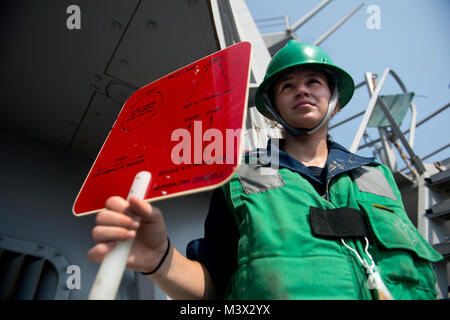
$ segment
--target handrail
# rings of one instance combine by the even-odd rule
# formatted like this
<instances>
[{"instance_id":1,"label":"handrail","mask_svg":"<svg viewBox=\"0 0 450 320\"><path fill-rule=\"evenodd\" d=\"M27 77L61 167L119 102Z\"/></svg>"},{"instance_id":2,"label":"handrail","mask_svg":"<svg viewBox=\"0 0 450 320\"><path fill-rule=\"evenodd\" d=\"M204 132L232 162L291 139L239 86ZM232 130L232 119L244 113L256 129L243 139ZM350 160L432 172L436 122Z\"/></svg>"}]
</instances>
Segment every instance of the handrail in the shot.
<instances>
[{"instance_id":1,"label":"handrail","mask_svg":"<svg viewBox=\"0 0 450 320\"><path fill-rule=\"evenodd\" d=\"M416 124L416 129L427 121L439 114L439 113L443 111L450 106L450 103L447 104L439 109L420 121ZM376 143L381 141L381 139L376 139L359 147L359 149L365 149L363 148L369 147ZM407 134L409 131L409 129L408 129L404 131L403 134Z\"/></svg>"},{"instance_id":2,"label":"handrail","mask_svg":"<svg viewBox=\"0 0 450 320\"><path fill-rule=\"evenodd\" d=\"M361 112L346 119L336 124L329 127L328 130L334 129L335 128L341 125L358 117L364 114L366 112L364 111ZM355 90L365 85L367 85L366 81L363 81L355 85Z\"/></svg>"},{"instance_id":3,"label":"handrail","mask_svg":"<svg viewBox=\"0 0 450 320\"><path fill-rule=\"evenodd\" d=\"M416 125L416 119L417 111L412 101L410 104L411 114L412 112L411 118L409 140L407 140L394 119L388 108L379 96L381 89L388 74L391 74L405 93L407 92L406 86L404 84L395 72L388 68L385 70L377 87L370 90L371 98L362 120L353 140L352 144L349 150L352 152L356 152L358 150L361 139L366 130L371 115L377 102L390 124L391 129L394 134L402 143L410 157L410 160L414 165L418 173L421 174L425 172L425 168L419 157L413 151L412 146L414 142L414 138ZM367 77L371 73L366 73L366 82L370 81Z\"/></svg>"},{"instance_id":4,"label":"handrail","mask_svg":"<svg viewBox=\"0 0 450 320\"><path fill-rule=\"evenodd\" d=\"M426 156L420 159L423 160L424 160L444 150L450 146L450 143L448 143L448 144L434 151Z\"/></svg>"},{"instance_id":5,"label":"handrail","mask_svg":"<svg viewBox=\"0 0 450 320\"><path fill-rule=\"evenodd\" d=\"M446 105L442 107L438 110L433 113L416 124L416 128L424 123L438 114L442 111L443 111L450 106L450 103L447 103ZM409 132L409 129L404 132L405 133Z\"/></svg>"},{"instance_id":6,"label":"handrail","mask_svg":"<svg viewBox=\"0 0 450 320\"><path fill-rule=\"evenodd\" d=\"M378 100L378 97L385 80L390 71L388 67L384 72L382 76L379 84L373 93L369 102L369 103L359 127L349 150L354 153L358 150L358 147L361 141L361 139L365 131L371 115L374 108Z\"/></svg>"},{"instance_id":7,"label":"handrail","mask_svg":"<svg viewBox=\"0 0 450 320\"><path fill-rule=\"evenodd\" d=\"M364 114L366 112L364 111L361 112L346 119L330 127L329 126L329 130L333 129L343 124L360 116ZM366 81L361 81L361 82L355 85L355 90L360 88L361 87L365 85L367 85Z\"/></svg>"},{"instance_id":8,"label":"handrail","mask_svg":"<svg viewBox=\"0 0 450 320\"><path fill-rule=\"evenodd\" d=\"M417 114L417 110L413 101L411 101L410 105L411 113L411 117L409 135L409 141L408 141L411 148L413 148L415 135L415 130L417 125L416 122ZM404 83L403 82L394 70L390 69L390 73L394 78L397 82L404 93L408 93L408 91Z\"/></svg>"},{"instance_id":9,"label":"handrail","mask_svg":"<svg viewBox=\"0 0 450 320\"><path fill-rule=\"evenodd\" d=\"M285 16L280 16L276 17L266 18L257 19L253 20L257 23L258 23L262 21L268 21L277 20L284 19L287 17Z\"/></svg>"},{"instance_id":10,"label":"handrail","mask_svg":"<svg viewBox=\"0 0 450 320\"><path fill-rule=\"evenodd\" d=\"M360 84L355 85L355 90L360 88L361 87L365 85L367 85L366 81L363 81L359 83Z\"/></svg>"},{"instance_id":11,"label":"handrail","mask_svg":"<svg viewBox=\"0 0 450 320\"><path fill-rule=\"evenodd\" d=\"M364 114L366 112L364 111L361 112L350 117L334 125L329 127L328 130L334 129L335 128L341 125L358 117Z\"/></svg>"},{"instance_id":12,"label":"handrail","mask_svg":"<svg viewBox=\"0 0 450 320\"><path fill-rule=\"evenodd\" d=\"M391 124L391 128L393 132L396 136L402 143L409 155L411 161L420 175L424 173L425 172L425 168L421 160L414 152L411 146L402 133L400 129L391 114L388 108L382 100L380 98L379 103L380 101L380 106L386 117L390 123Z\"/></svg>"},{"instance_id":13,"label":"handrail","mask_svg":"<svg viewBox=\"0 0 450 320\"><path fill-rule=\"evenodd\" d=\"M422 161L427 159L436 154L450 147L450 143L448 143L448 144L440 148L421 158ZM409 168L406 166L398 170L401 171L403 171Z\"/></svg>"}]
</instances>

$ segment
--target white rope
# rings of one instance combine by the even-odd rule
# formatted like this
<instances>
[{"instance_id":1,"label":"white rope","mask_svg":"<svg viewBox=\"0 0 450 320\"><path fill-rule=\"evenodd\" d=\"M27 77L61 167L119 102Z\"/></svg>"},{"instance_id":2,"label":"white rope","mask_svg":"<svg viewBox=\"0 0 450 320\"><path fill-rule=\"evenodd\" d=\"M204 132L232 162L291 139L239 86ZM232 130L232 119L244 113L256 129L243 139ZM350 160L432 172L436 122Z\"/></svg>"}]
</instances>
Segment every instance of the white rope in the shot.
<instances>
[{"instance_id":1,"label":"white rope","mask_svg":"<svg viewBox=\"0 0 450 320\"><path fill-rule=\"evenodd\" d=\"M367 283L368 288L372 290L377 290L379 299L388 300L393 300L393 298L383 281L376 265L373 259L368 250L369 246L369 242L366 236L364 238L366 242L365 249L365 253L369 259L370 265L365 258L361 258L361 257L356 250L352 248L341 238L343 245L353 252L360 262L365 269L368 276Z\"/></svg>"},{"instance_id":2,"label":"white rope","mask_svg":"<svg viewBox=\"0 0 450 320\"><path fill-rule=\"evenodd\" d=\"M361 258L361 257L356 250L347 245L343 238L341 241L344 245L346 247L354 253L360 262L365 268L366 270L371 269L372 271L375 266L374 260L368 251L369 243L367 237L364 237L365 241L366 241L365 252L369 258L370 260L370 266L369 264L366 260Z\"/></svg>"}]
</instances>

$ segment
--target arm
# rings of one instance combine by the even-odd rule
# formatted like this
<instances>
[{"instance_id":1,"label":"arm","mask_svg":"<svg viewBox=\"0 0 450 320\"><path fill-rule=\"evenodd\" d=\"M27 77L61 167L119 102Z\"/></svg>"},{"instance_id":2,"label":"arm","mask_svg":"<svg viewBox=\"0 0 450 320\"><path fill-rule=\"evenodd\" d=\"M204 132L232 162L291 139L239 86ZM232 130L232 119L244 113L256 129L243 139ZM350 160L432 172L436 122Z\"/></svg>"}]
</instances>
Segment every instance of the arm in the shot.
<instances>
[{"instance_id":1,"label":"arm","mask_svg":"<svg viewBox=\"0 0 450 320\"><path fill-rule=\"evenodd\" d=\"M133 197L128 201L119 197L110 197L105 204L106 209L98 214L96 220L97 225L93 230L92 234L96 245L87 253L89 260L100 263L103 259L114 247L117 241L135 239L134 243L127 261L127 268L138 271L145 272L152 270L158 265L167 249L167 233L161 211L146 202ZM173 299L211 299L216 297L215 289L208 272L201 263L187 259L171 246L169 253L157 272L148 277Z\"/></svg>"},{"instance_id":2,"label":"arm","mask_svg":"<svg viewBox=\"0 0 450 320\"><path fill-rule=\"evenodd\" d=\"M168 257L159 270L154 274L148 277L173 299L213 299L217 298L215 289L207 269L199 262L187 259L175 248L171 247Z\"/></svg>"}]
</instances>

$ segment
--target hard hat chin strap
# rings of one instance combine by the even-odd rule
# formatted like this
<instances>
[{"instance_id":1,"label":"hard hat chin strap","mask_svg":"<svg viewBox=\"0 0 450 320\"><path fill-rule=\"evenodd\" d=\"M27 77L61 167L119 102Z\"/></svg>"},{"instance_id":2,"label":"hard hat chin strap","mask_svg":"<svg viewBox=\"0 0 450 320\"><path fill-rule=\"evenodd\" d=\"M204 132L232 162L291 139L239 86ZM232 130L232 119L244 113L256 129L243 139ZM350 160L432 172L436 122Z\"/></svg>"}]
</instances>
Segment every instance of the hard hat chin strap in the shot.
<instances>
[{"instance_id":1,"label":"hard hat chin strap","mask_svg":"<svg viewBox=\"0 0 450 320\"><path fill-rule=\"evenodd\" d=\"M338 88L336 84L328 105L327 112L323 119L314 127L309 129L299 128L295 128L291 126L285 121L281 117L273 108L270 102L268 95L265 93L263 94L263 98L266 109L274 119L282 125L288 132L294 136L309 135L317 131L326 124L330 120L337 105L338 99Z\"/></svg>"}]
</instances>

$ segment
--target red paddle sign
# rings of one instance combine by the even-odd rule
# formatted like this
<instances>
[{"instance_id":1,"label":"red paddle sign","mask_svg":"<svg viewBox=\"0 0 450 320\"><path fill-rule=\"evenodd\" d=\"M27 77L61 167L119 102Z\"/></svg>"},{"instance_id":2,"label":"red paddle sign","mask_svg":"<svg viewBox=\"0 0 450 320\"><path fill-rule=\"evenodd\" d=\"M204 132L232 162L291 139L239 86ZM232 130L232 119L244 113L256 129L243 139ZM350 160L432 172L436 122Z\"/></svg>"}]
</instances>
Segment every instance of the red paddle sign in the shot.
<instances>
[{"instance_id":1,"label":"red paddle sign","mask_svg":"<svg viewBox=\"0 0 450 320\"><path fill-rule=\"evenodd\" d=\"M103 209L107 198L116 195L126 198L136 174L143 170L152 173L152 181L144 200L152 201L212 189L226 182L237 168L241 156L242 132L245 121L250 64L251 45L247 42L241 42L197 61L137 90L125 103L112 129L90 171L74 203L73 213L77 216L93 213Z\"/></svg>"}]
</instances>

